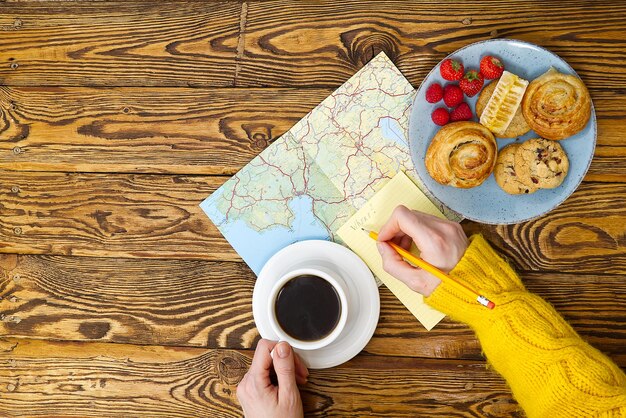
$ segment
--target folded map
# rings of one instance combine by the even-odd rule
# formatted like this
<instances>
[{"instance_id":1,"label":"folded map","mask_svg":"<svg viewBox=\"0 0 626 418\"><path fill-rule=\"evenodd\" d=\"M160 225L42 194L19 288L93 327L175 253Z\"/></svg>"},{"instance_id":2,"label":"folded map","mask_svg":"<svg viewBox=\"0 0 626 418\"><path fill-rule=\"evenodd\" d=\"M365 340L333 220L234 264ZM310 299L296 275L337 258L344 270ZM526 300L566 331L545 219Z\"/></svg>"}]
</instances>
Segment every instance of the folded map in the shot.
<instances>
[{"instance_id":1,"label":"folded map","mask_svg":"<svg viewBox=\"0 0 626 418\"><path fill-rule=\"evenodd\" d=\"M323 239L341 242L335 232L390 179L398 172L414 173L408 146L408 119L415 90L384 53L380 53L295 125L201 203L201 207L233 247L257 275L267 260L280 249L294 242L307 239ZM455 216L448 209L431 198L446 215Z\"/></svg>"}]
</instances>

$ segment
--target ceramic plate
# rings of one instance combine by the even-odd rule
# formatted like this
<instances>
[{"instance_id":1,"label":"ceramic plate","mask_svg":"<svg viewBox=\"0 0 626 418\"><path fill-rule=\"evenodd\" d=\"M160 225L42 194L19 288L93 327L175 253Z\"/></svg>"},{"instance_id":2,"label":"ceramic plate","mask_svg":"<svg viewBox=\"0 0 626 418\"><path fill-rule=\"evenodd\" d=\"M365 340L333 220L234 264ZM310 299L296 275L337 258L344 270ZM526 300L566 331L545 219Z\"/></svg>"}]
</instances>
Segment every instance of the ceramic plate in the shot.
<instances>
[{"instance_id":1,"label":"ceramic plate","mask_svg":"<svg viewBox=\"0 0 626 418\"><path fill-rule=\"evenodd\" d=\"M530 195L508 195L496 184L493 174L480 186L468 190L441 185L431 178L425 167L424 158L431 140L439 128L432 121L430 116L435 107L444 106L443 102L432 104L425 101L425 92L428 86L434 82L439 82L442 86L449 82L440 77L439 63L426 77L417 92L412 109L409 127L410 151L417 174L431 193L444 204L464 217L474 221L491 224L513 224L539 217L555 208L575 191L587 171L593 156L596 140L596 118L593 104L590 120L584 129L576 135L560 141L570 161L569 173L562 184L554 189L542 189ZM494 55L502 60L506 69L530 81L547 71L552 65L560 72L578 76L576 72L562 59L548 50L533 44L517 40L503 39L493 39L472 44L458 50L447 57L460 60L467 69L478 69L480 60L484 55ZM528 139L540 136L531 131L522 137L509 139L497 139L499 149L515 141L521 142ZM472 98L465 98L475 114L477 95ZM474 121L479 121L474 115Z\"/></svg>"},{"instance_id":2,"label":"ceramic plate","mask_svg":"<svg viewBox=\"0 0 626 418\"><path fill-rule=\"evenodd\" d=\"M341 334L328 346L315 350L295 350L309 368L318 369L333 367L348 361L356 355L367 345L373 334L379 320L379 293L374 277L364 262L355 254L343 246L328 241L316 240L309 240L295 243L279 251L265 264L256 281L253 296L253 313L255 322L261 336L267 339L276 341L277 337L269 324L267 308L270 292L275 282L285 274L293 270L313 265L322 266L341 276L346 282L349 311L346 324Z\"/></svg>"}]
</instances>

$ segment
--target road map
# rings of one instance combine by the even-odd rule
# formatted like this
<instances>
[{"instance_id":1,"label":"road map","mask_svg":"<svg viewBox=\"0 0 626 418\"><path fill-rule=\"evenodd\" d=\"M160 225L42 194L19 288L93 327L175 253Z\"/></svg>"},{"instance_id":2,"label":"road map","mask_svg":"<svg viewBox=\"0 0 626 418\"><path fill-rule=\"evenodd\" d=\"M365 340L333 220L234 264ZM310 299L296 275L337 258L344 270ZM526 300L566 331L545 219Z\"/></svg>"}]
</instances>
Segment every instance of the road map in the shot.
<instances>
[{"instance_id":1,"label":"road map","mask_svg":"<svg viewBox=\"0 0 626 418\"><path fill-rule=\"evenodd\" d=\"M408 120L415 90L384 53L380 53L295 125L201 203L201 207L250 268L257 274L272 255L289 244L306 239L323 239L341 242L335 232L390 179L402 170L420 185L413 169L408 146ZM434 203L447 215L452 213L433 198Z\"/></svg>"}]
</instances>

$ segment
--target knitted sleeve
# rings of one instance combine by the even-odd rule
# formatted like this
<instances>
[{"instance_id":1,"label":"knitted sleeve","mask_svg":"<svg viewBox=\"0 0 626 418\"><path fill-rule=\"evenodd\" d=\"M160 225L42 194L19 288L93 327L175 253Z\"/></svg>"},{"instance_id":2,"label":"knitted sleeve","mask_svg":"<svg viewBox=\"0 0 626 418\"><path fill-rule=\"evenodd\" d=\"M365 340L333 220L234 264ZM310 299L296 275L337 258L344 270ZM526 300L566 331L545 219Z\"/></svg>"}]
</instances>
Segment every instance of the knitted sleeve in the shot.
<instances>
[{"instance_id":1,"label":"knitted sleeve","mask_svg":"<svg viewBox=\"0 0 626 418\"><path fill-rule=\"evenodd\" d=\"M529 417L626 417L626 376L621 369L599 351L582 340L549 303L526 290L519 278L508 264L492 249L482 236L476 235L470 238L470 244L460 263L449 273L452 277L469 285L496 304L494 310L489 310L442 283L426 301L429 305L445 313L455 320L466 323L475 331L488 362L506 379L517 401Z\"/></svg>"}]
</instances>

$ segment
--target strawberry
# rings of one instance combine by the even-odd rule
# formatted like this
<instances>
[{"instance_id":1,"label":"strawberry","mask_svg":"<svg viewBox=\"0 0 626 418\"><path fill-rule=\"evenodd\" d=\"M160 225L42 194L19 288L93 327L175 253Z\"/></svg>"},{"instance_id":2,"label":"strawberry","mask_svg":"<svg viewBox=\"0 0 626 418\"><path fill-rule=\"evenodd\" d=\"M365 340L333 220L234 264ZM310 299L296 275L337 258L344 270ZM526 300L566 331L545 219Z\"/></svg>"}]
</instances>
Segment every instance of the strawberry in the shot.
<instances>
[{"instance_id":1,"label":"strawberry","mask_svg":"<svg viewBox=\"0 0 626 418\"><path fill-rule=\"evenodd\" d=\"M430 85L426 91L425 96L427 102L432 103L436 103L440 101L442 99L443 95L443 89L439 83L434 83Z\"/></svg>"},{"instance_id":2,"label":"strawberry","mask_svg":"<svg viewBox=\"0 0 626 418\"><path fill-rule=\"evenodd\" d=\"M452 81L460 80L463 76L464 72L463 64L458 61L450 59L446 59L441 63L440 68L440 72L442 77L447 80Z\"/></svg>"},{"instance_id":3,"label":"strawberry","mask_svg":"<svg viewBox=\"0 0 626 418\"><path fill-rule=\"evenodd\" d=\"M464 102L462 102L454 109L450 113L450 121L462 121L471 120L473 116L472 112L468 104Z\"/></svg>"},{"instance_id":4,"label":"strawberry","mask_svg":"<svg viewBox=\"0 0 626 418\"><path fill-rule=\"evenodd\" d=\"M482 74L474 70L471 70L466 73L464 77L460 80L459 85L462 90L466 96L471 97L475 95L480 91L483 86L484 82L484 78Z\"/></svg>"},{"instance_id":5,"label":"strawberry","mask_svg":"<svg viewBox=\"0 0 626 418\"><path fill-rule=\"evenodd\" d=\"M439 107L432 112L431 117L434 123L440 126L442 126L446 124L449 120L450 116L448 112L445 108L441 107Z\"/></svg>"},{"instance_id":6,"label":"strawberry","mask_svg":"<svg viewBox=\"0 0 626 418\"><path fill-rule=\"evenodd\" d=\"M444 102L448 107L452 108L460 104L464 100L463 92L460 87L454 84L449 84L444 87L443 92L443 98Z\"/></svg>"},{"instance_id":7,"label":"strawberry","mask_svg":"<svg viewBox=\"0 0 626 418\"><path fill-rule=\"evenodd\" d=\"M504 70L504 66L502 62L498 58L488 55L481 59L480 64L480 71L486 79L494 79L499 78L502 74Z\"/></svg>"}]
</instances>

